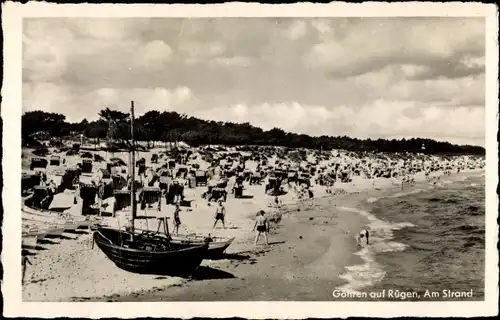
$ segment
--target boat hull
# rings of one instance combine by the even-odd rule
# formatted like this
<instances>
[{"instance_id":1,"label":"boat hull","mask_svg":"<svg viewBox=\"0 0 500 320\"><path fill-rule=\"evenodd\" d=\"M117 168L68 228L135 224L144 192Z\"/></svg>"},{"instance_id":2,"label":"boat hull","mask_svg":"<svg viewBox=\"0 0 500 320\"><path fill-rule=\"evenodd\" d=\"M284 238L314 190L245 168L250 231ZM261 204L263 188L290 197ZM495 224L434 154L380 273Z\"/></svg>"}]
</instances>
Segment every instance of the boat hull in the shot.
<instances>
[{"instance_id":1,"label":"boat hull","mask_svg":"<svg viewBox=\"0 0 500 320\"><path fill-rule=\"evenodd\" d=\"M31 249L35 249L37 246L38 237L37 235L33 235L23 234L22 239L22 248Z\"/></svg>"},{"instance_id":2,"label":"boat hull","mask_svg":"<svg viewBox=\"0 0 500 320\"><path fill-rule=\"evenodd\" d=\"M135 273L163 275L185 277L192 275L201 263L208 248L208 244L204 244L196 246L180 247L173 245L171 250L167 251L150 251L137 249L127 248L120 244L119 238L131 238L128 232L107 228L99 228L93 233L94 240L97 245L109 259L115 263L115 265L124 270ZM134 237L140 237L138 234Z\"/></svg>"},{"instance_id":3,"label":"boat hull","mask_svg":"<svg viewBox=\"0 0 500 320\"><path fill-rule=\"evenodd\" d=\"M72 230L86 227L87 228L91 226L95 223L89 219L84 218L71 215L62 215L57 212L53 212L49 210L38 210L27 206L23 206L22 211L23 217L28 220L36 221L42 223L53 223L63 225L68 225L68 229Z\"/></svg>"},{"instance_id":4,"label":"boat hull","mask_svg":"<svg viewBox=\"0 0 500 320\"><path fill-rule=\"evenodd\" d=\"M229 247L235 238L223 239L220 240L216 238L211 242L209 242L209 246L207 251L204 257L206 259L211 259L220 258L228 247ZM204 237L198 236L194 237L186 236L187 237L179 236L172 236L171 242L176 245L180 246L184 246L201 245L204 241Z\"/></svg>"},{"instance_id":5,"label":"boat hull","mask_svg":"<svg viewBox=\"0 0 500 320\"><path fill-rule=\"evenodd\" d=\"M50 226L59 229L63 229L63 233L65 231L73 231L80 227L80 224L70 223L60 223L54 222L56 223L50 223L42 221L27 219L23 219L23 222L27 224L43 226Z\"/></svg>"}]
</instances>

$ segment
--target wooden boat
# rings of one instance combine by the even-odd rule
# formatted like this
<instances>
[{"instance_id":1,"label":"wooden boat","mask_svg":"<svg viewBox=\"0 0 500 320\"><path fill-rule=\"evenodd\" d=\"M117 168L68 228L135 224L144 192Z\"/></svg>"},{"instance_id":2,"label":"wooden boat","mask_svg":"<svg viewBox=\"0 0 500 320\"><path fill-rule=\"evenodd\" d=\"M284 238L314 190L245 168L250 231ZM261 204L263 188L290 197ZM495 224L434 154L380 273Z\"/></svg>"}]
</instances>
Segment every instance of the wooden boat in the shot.
<instances>
[{"instance_id":1,"label":"wooden boat","mask_svg":"<svg viewBox=\"0 0 500 320\"><path fill-rule=\"evenodd\" d=\"M46 235L46 233L41 230L37 227L33 227L23 226L22 230L22 234L23 238L25 235L26 237L35 236L38 242L39 239L40 240L44 239Z\"/></svg>"},{"instance_id":2,"label":"wooden boat","mask_svg":"<svg viewBox=\"0 0 500 320\"><path fill-rule=\"evenodd\" d=\"M56 225L54 225L38 223L31 221L23 221L23 227L26 227L32 229L37 229L42 233L46 235L56 236L60 236L64 233L65 229Z\"/></svg>"},{"instance_id":3,"label":"wooden boat","mask_svg":"<svg viewBox=\"0 0 500 320\"><path fill-rule=\"evenodd\" d=\"M171 243L177 245L181 246L185 245L186 246L199 245L204 243L208 241L209 245L207 252L204 258L207 259L217 258L221 256L234 240L236 238L222 237L213 237L211 236L207 237L199 235L195 235L183 235L171 236Z\"/></svg>"},{"instance_id":4,"label":"wooden boat","mask_svg":"<svg viewBox=\"0 0 500 320\"><path fill-rule=\"evenodd\" d=\"M113 262L120 268L131 272L145 274L153 274L186 277L191 275L198 267L201 263L208 249L208 243L194 246L177 246L164 237L148 236L144 234L133 234L129 232L108 228L98 228L94 233L94 240L97 245L106 255Z\"/></svg>"},{"instance_id":5,"label":"wooden boat","mask_svg":"<svg viewBox=\"0 0 500 320\"><path fill-rule=\"evenodd\" d=\"M68 229L74 230L80 228L86 227L88 228L96 222L84 217L78 217L51 211L49 210L41 210L25 206L22 209L23 220L45 223L49 223L59 225L66 225Z\"/></svg>"},{"instance_id":6,"label":"wooden boat","mask_svg":"<svg viewBox=\"0 0 500 320\"><path fill-rule=\"evenodd\" d=\"M22 219L23 223L30 224L35 224L50 225L57 228L61 228L65 231L72 231L76 230L79 226L79 224L75 223L61 222L63 223L54 222L50 222L42 221L34 219L31 219L23 217Z\"/></svg>"},{"instance_id":7,"label":"wooden boat","mask_svg":"<svg viewBox=\"0 0 500 320\"><path fill-rule=\"evenodd\" d=\"M26 248L33 249L37 247L37 243L40 236L43 240L43 237L45 237L45 234L39 232L38 234L34 232L24 231L22 233L22 248Z\"/></svg>"},{"instance_id":8,"label":"wooden boat","mask_svg":"<svg viewBox=\"0 0 500 320\"><path fill-rule=\"evenodd\" d=\"M44 209L35 208L25 205L23 205L21 210L23 215L30 219L43 221L48 222L71 223L75 223L79 224L79 228L88 227L97 224L102 221L102 217L88 216L81 216L73 214L66 212L61 212Z\"/></svg>"},{"instance_id":9,"label":"wooden boat","mask_svg":"<svg viewBox=\"0 0 500 320\"><path fill-rule=\"evenodd\" d=\"M145 232L138 234L135 230L135 220L137 217L137 207L135 173L135 154L137 147L134 142L134 107L132 102L130 127L131 131L131 143L129 143L129 151L131 154L131 159L129 164L131 173L130 194L130 202L132 213L132 224L129 231L100 227L95 230L93 236L94 241L104 254L120 268L132 272L144 274L152 274L187 277L191 275L198 267L201 263L207 251L209 246L208 242L202 244L190 245L178 245L171 242L168 230L168 225L165 218L160 218L165 231L162 237L158 236L159 232ZM159 222L158 229L161 227Z\"/></svg>"}]
</instances>

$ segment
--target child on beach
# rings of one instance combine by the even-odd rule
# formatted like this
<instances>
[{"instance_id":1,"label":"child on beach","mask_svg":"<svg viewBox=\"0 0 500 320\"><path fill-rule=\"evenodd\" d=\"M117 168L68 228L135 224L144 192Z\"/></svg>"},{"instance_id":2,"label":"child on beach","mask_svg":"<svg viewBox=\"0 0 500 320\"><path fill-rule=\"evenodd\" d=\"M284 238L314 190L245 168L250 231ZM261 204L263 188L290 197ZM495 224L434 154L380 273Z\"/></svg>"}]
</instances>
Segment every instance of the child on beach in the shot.
<instances>
[{"instance_id":1,"label":"child on beach","mask_svg":"<svg viewBox=\"0 0 500 320\"><path fill-rule=\"evenodd\" d=\"M278 196L275 196L274 203L275 201L275 208L278 209L281 207L282 203Z\"/></svg>"},{"instance_id":2,"label":"child on beach","mask_svg":"<svg viewBox=\"0 0 500 320\"><path fill-rule=\"evenodd\" d=\"M258 230L257 231L257 232L254 243L256 247L261 234L265 234L264 235L266 241L266 245L269 245L267 232L269 229L269 224L268 220L265 216L265 212L261 209L257 218L253 228L252 231Z\"/></svg>"},{"instance_id":3,"label":"child on beach","mask_svg":"<svg viewBox=\"0 0 500 320\"><path fill-rule=\"evenodd\" d=\"M216 207L214 226L213 224L213 229L215 229L216 225L219 220L222 222L224 230L225 228L225 213L226 211L222 200L219 200L217 208Z\"/></svg>"},{"instance_id":4,"label":"child on beach","mask_svg":"<svg viewBox=\"0 0 500 320\"><path fill-rule=\"evenodd\" d=\"M174 217L174 229L177 236L178 234L180 224L181 226L180 216L179 218L179 213L181 210L179 205L178 202L175 206Z\"/></svg>"},{"instance_id":5,"label":"child on beach","mask_svg":"<svg viewBox=\"0 0 500 320\"><path fill-rule=\"evenodd\" d=\"M365 241L366 245L369 245L369 233L367 229L363 229L359 234L357 238L357 242L359 246L362 246L363 239Z\"/></svg>"}]
</instances>

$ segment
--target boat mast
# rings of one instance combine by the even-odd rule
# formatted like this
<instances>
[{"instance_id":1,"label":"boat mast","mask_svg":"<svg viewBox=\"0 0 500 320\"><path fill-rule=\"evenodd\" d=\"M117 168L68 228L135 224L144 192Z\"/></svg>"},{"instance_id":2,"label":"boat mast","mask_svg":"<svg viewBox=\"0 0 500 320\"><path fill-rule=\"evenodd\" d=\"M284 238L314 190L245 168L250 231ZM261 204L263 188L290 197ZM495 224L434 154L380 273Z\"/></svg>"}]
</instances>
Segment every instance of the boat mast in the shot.
<instances>
[{"instance_id":1,"label":"boat mast","mask_svg":"<svg viewBox=\"0 0 500 320\"><path fill-rule=\"evenodd\" d=\"M110 159L109 157L111 153L111 159L114 158L113 145L113 137L114 123L110 115L109 118L108 123L107 142L107 151L108 161L110 161ZM109 111L108 114L109 116Z\"/></svg>"},{"instance_id":2,"label":"boat mast","mask_svg":"<svg viewBox=\"0 0 500 320\"><path fill-rule=\"evenodd\" d=\"M130 162L131 170L131 198L132 218L132 231L134 231L136 215L135 194L135 153L134 130L134 103L135 102L131 101L131 123L130 127L131 133L131 164Z\"/></svg>"}]
</instances>

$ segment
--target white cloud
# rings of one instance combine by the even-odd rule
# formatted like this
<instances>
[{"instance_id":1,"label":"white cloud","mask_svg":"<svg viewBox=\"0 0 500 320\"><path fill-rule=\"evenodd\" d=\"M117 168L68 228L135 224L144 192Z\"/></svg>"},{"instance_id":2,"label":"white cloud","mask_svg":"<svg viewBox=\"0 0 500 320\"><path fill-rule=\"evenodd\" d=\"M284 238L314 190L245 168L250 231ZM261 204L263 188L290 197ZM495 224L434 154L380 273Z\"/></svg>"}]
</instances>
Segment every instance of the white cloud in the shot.
<instances>
[{"instance_id":1,"label":"white cloud","mask_svg":"<svg viewBox=\"0 0 500 320\"><path fill-rule=\"evenodd\" d=\"M75 122L79 121L86 117L89 120L94 120L98 118L98 112L107 107L124 112L128 112L131 100L135 102L136 110L136 114L140 115L148 111L154 110L165 111L175 111L183 113L197 107L199 103L198 99L188 87L179 87L170 89L161 87L153 88L120 89L112 88L102 88L81 94L64 90L59 86L48 83L33 85L26 84L23 86L24 96L23 111L41 110L64 114L68 121Z\"/></svg>"},{"instance_id":2,"label":"white cloud","mask_svg":"<svg viewBox=\"0 0 500 320\"><path fill-rule=\"evenodd\" d=\"M252 60L247 57L237 56L235 57L221 57L215 58L210 60L210 63L215 64L233 66L249 66L252 62Z\"/></svg>"},{"instance_id":3,"label":"white cloud","mask_svg":"<svg viewBox=\"0 0 500 320\"><path fill-rule=\"evenodd\" d=\"M484 19L471 19L465 20L444 18L439 20L419 19L399 19L372 19L366 18L357 23L351 24L347 32L339 34L333 29L322 28L321 33L330 32L329 36L322 37L323 40L312 47L310 52L305 58L308 65L328 68L332 73L340 75L353 75L379 69L390 63L411 63L420 64L428 62L450 60L457 54L484 55Z\"/></svg>"},{"instance_id":4,"label":"white cloud","mask_svg":"<svg viewBox=\"0 0 500 320\"><path fill-rule=\"evenodd\" d=\"M290 25L286 31L287 36L294 41L303 37L307 34L307 25L304 21L298 20L296 20Z\"/></svg>"},{"instance_id":5,"label":"white cloud","mask_svg":"<svg viewBox=\"0 0 500 320\"><path fill-rule=\"evenodd\" d=\"M312 27L316 29L319 33L322 36L332 32L332 28L328 19L312 19L311 22Z\"/></svg>"},{"instance_id":6,"label":"white cloud","mask_svg":"<svg viewBox=\"0 0 500 320\"><path fill-rule=\"evenodd\" d=\"M128 112L130 100L136 101L138 114L153 109L172 110L207 119L249 122L267 129L277 126L289 131L320 135L349 135L361 137L388 137L424 136L442 139L482 139L484 128L483 120L485 95L484 60L484 20L464 18L409 18L233 19L25 19L23 34L23 95L25 111L36 109L62 113L70 120L95 119L99 110L109 106Z\"/></svg>"},{"instance_id":7,"label":"white cloud","mask_svg":"<svg viewBox=\"0 0 500 320\"><path fill-rule=\"evenodd\" d=\"M249 122L266 130L278 127L286 131L317 135L346 135L361 138L369 138L375 136L390 138L409 138L416 137L415 132L419 132L419 136L444 140L463 141L473 140L480 144L484 144L484 109L473 107L462 107L451 110L447 107L425 106L419 105L412 102L377 100L358 109L342 105L332 109L321 106L302 105L296 102L286 103L253 105L249 106L242 104L231 106L223 106L207 110L196 111L195 116L213 121ZM411 115L408 111L417 111L419 116Z\"/></svg>"},{"instance_id":8,"label":"white cloud","mask_svg":"<svg viewBox=\"0 0 500 320\"><path fill-rule=\"evenodd\" d=\"M222 44L217 42L197 42L191 41L189 42L182 42L179 46L179 53L185 55L183 56L198 58L220 56L226 51L226 47Z\"/></svg>"},{"instance_id":9,"label":"white cloud","mask_svg":"<svg viewBox=\"0 0 500 320\"><path fill-rule=\"evenodd\" d=\"M163 65L164 62L169 60L173 52L169 45L159 39L154 41L150 42L145 46L139 49L139 51L135 57L135 61L137 66L141 67L152 68L157 68Z\"/></svg>"}]
</instances>

